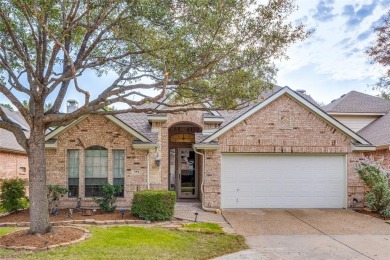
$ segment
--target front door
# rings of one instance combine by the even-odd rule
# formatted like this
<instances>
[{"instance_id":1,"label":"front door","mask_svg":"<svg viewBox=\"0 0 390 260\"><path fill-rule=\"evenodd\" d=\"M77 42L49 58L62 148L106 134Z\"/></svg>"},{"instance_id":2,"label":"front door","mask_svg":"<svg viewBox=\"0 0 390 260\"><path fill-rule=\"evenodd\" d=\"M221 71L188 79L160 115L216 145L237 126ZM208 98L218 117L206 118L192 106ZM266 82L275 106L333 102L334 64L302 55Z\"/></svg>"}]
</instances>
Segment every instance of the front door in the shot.
<instances>
[{"instance_id":1,"label":"front door","mask_svg":"<svg viewBox=\"0 0 390 260\"><path fill-rule=\"evenodd\" d=\"M178 148L177 166L177 170L178 190L178 198L197 198L198 193L197 189L197 185L198 181L195 166L196 166L195 157L195 152L190 148Z\"/></svg>"}]
</instances>

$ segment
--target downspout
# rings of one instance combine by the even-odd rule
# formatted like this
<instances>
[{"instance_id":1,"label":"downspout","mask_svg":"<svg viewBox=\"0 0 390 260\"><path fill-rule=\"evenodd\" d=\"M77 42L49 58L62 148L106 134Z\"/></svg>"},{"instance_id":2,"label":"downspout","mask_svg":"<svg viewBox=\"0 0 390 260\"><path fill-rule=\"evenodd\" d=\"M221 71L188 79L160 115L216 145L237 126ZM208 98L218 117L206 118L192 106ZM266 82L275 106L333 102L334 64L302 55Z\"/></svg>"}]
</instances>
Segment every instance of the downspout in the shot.
<instances>
[{"instance_id":1,"label":"downspout","mask_svg":"<svg viewBox=\"0 0 390 260\"><path fill-rule=\"evenodd\" d=\"M202 166L201 173L202 177L201 188L202 197L201 204L202 209L205 211L215 212L218 209L213 208L209 208L204 206L203 204L204 200L204 184L205 174L204 176L205 168L205 158L204 154L201 153L197 151L195 147L193 145L193 148L194 152L202 157Z\"/></svg>"},{"instance_id":2,"label":"downspout","mask_svg":"<svg viewBox=\"0 0 390 260\"><path fill-rule=\"evenodd\" d=\"M150 190L150 151L148 151L147 158L147 190Z\"/></svg>"}]
</instances>

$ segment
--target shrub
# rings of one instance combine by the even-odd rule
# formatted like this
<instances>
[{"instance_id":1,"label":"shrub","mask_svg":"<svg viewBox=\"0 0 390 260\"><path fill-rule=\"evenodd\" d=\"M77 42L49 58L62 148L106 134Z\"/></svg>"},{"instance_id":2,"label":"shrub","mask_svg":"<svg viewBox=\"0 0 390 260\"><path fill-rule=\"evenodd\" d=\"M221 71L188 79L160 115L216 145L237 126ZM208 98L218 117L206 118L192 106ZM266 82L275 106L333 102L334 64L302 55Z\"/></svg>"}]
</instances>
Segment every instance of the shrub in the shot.
<instances>
[{"instance_id":1,"label":"shrub","mask_svg":"<svg viewBox=\"0 0 390 260\"><path fill-rule=\"evenodd\" d=\"M47 188L48 189L47 194L49 208L49 212L52 213L53 213L54 209L58 207L60 202L60 200L68 191L67 189L58 185L48 185Z\"/></svg>"},{"instance_id":2,"label":"shrub","mask_svg":"<svg viewBox=\"0 0 390 260\"><path fill-rule=\"evenodd\" d=\"M366 199L368 202L368 207L373 211L378 211L380 212L387 209L390 204L390 192L388 180L388 176L380 166L379 164L371 161L367 161L359 164L356 170L369 190L366 195Z\"/></svg>"},{"instance_id":3,"label":"shrub","mask_svg":"<svg viewBox=\"0 0 390 260\"><path fill-rule=\"evenodd\" d=\"M136 192L134 194L131 210L133 214L139 216L140 218L152 221L156 220L160 221L165 220L170 220L174 213L174 207L176 200L176 193L173 191L164 191L149 190Z\"/></svg>"},{"instance_id":4,"label":"shrub","mask_svg":"<svg viewBox=\"0 0 390 260\"><path fill-rule=\"evenodd\" d=\"M122 186L116 185L106 184L102 187L102 191L103 195L102 198L94 199L102 211L107 212L111 212L115 210L116 208L115 202L116 202L117 197L116 195L121 192L122 192L123 188Z\"/></svg>"},{"instance_id":5,"label":"shrub","mask_svg":"<svg viewBox=\"0 0 390 260\"><path fill-rule=\"evenodd\" d=\"M22 209L26 206L26 202L25 187L27 183L27 181L19 178L14 178L16 179L5 179L1 180L1 185L0 189L1 189L0 199L2 206L3 209L8 212L13 212Z\"/></svg>"}]
</instances>

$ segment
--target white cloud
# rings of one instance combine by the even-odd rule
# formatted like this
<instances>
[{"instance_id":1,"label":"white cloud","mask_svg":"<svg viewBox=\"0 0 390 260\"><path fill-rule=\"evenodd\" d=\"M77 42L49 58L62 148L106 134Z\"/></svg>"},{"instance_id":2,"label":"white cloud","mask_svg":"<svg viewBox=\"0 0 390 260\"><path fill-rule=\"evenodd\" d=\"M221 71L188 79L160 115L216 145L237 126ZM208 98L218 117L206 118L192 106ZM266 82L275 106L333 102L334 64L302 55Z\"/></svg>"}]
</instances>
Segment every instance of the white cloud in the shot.
<instances>
[{"instance_id":1,"label":"white cloud","mask_svg":"<svg viewBox=\"0 0 390 260\"><path fill-rule=\"evenodd\" d=\"M332 7L332 17L322 22L315 19L309 14L314 12L318 2L310 1L296 1L300 9L291 17L292 21L301 20L307 25L307 28L314 28L315 32L308 40L290 47L287 53L290 58L288 61L277 62L279 73L277 80L279 84L286 81L301 82L302 80L294 80L294 73L302 77L310 78L313 85L317 82L328 82L327 88L331 88L330 83L339 88L337 89L343 89L342 83L346 86L344 92L348 92L350 87L346 82L354 82L356 89L363 89L367 88L367 84L373 84L385 70L381 66L370 64L369 57L365 54L365 50L375 42L375 34L368 31L372 29L372 25L388 10L379 4L375 6L372 1L347 1L335 1ZM354 7L354 14L342 15L344 7L349 4ZM347 22L351 19L352 15L356 15L356 23L352 26ZM304 75L303 70L310 68L310 76ZM330 102L329 98L325 98L322 102ZM319 92L313 86L313 92Z\"/></svg>"}]
</instances>

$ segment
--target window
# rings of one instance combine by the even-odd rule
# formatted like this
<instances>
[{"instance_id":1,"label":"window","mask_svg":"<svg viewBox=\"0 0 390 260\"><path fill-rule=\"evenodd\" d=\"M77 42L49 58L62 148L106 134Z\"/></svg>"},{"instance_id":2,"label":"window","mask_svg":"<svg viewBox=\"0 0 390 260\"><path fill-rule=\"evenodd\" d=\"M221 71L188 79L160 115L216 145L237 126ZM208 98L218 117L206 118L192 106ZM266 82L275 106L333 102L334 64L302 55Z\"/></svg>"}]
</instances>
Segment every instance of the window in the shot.
<instances>
[{"instance_id":1,"label":"window","mask_svg":"<svg viewBox=\"0 0 390 260\"><path fill-rule=\"evenodd\" d=\"M113 153L113 171L114 175L113 184L116 185L122 186L122 192L121 192L117 194L117 197L124 197L124 151L122 150L114 150Z\"/></svg>"},{"instance_id":2,"label":"window","mask_svg":"<svg viewBox=\"0 0 390 260\"><path fill-rule=\"evenodd\" d=\"M104 184L108 183L108 150L103 147L98 146L94 146L85 150L85 197L102 197L102 188Z\"/></svg>"},{"instance_id":3,"label":"window","mask_svg":"<svg viewBox=\"0 0 390 260\"><path fill-rule=\"evenodd\" d=\"M78 197L79 195L79 150L68 150L68 197Z\"/></svg>"}]
</instances>

